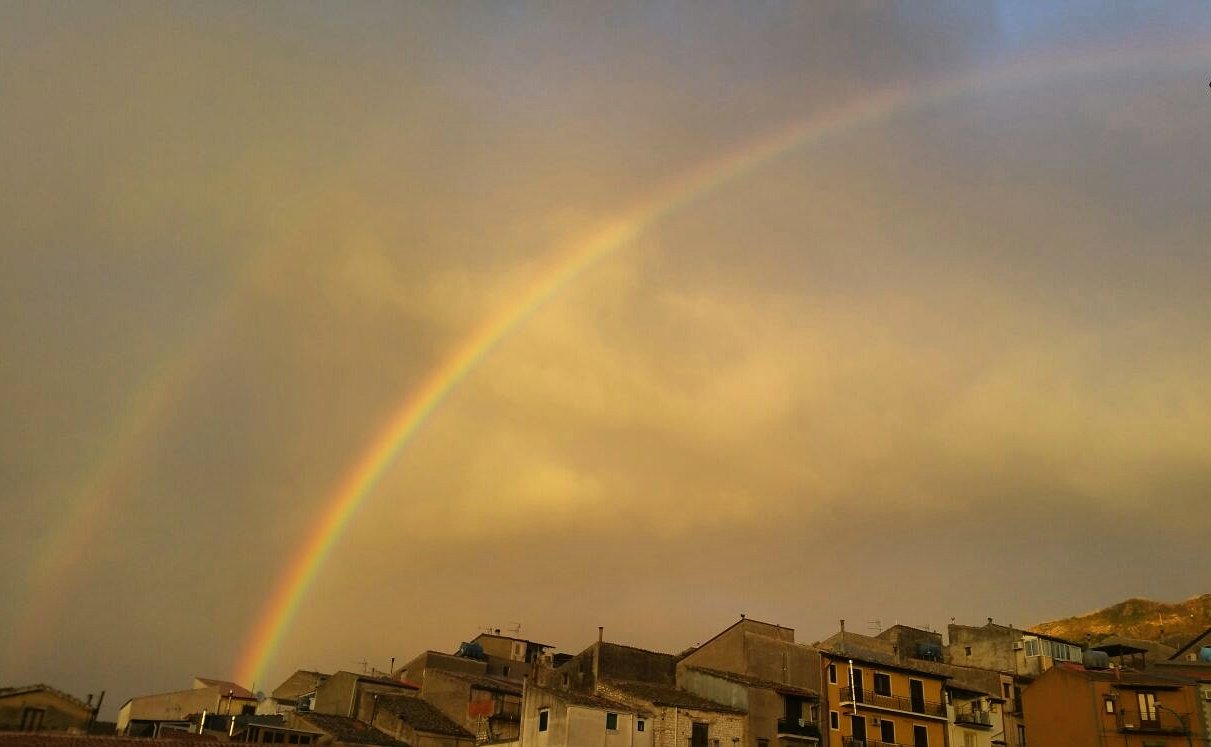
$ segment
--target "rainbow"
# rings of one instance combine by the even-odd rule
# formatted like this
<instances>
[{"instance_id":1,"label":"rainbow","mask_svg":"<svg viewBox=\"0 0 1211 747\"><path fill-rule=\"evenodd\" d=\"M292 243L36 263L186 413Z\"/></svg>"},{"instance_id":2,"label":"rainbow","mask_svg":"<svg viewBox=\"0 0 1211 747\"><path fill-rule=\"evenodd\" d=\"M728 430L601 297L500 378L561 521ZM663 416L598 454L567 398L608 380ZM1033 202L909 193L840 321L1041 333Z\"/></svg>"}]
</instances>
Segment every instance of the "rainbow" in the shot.
<instances>
[{"instance_id":1,"label":"rainbow","mask_svg":"<svg viewBox=\"0 0 1211 747\"><path fill-rule=\"evenodd\" d=\"M1111 72L1143 66L1175 66L1175 57L1200 75L1205 73L1211 47L1194 49L1171 49L1162 54L1106 50L1065 59L1037 58L995 70L946 79L923 89L909 87L879 91L838 108L816 114L803 121L774 131L726 155L686 171L624 213L563 250L523 294L470 332L394 410L338 486L275 586L248 639L237 664L237 682L260 682L303 597L349 522L391 464L440 404L507 336L560 291L607 256L626 247L660 220L727 184L792 151L818 146L832 137L973 92L986 92L1082 76L1102 76Z\"/></svg>"}]
</instances>

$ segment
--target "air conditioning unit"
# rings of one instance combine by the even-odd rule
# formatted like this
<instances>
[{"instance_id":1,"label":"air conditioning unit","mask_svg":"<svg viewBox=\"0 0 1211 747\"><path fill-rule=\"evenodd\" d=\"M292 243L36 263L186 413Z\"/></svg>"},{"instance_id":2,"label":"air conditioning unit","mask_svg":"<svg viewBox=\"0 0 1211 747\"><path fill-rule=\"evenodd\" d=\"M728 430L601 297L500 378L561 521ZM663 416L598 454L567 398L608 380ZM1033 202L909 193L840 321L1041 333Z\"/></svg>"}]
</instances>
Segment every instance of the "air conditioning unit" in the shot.
<instances>
[{"instance_id":1,"label":"air conditioning unit","mask_svg":"<svg viewBox=\"0 0 1211 747\"><path fill-rule=\"evenodd\" d=\"M1021 641L1017 641L1012 644L1012 649L1016 651L1023 650L1024 646Z\"/></svg>"},{"instance_id":2,"label":"air conditioning unit","mask_svg":"<svg viewBox=\"0 0 1211 747\"><path fill-rule=\"evenodd\" d=\"M807 723L806 719L800 718L798 720L798 726L800 727L804 727L808 724Z\"/></svg>"}]
</instances>

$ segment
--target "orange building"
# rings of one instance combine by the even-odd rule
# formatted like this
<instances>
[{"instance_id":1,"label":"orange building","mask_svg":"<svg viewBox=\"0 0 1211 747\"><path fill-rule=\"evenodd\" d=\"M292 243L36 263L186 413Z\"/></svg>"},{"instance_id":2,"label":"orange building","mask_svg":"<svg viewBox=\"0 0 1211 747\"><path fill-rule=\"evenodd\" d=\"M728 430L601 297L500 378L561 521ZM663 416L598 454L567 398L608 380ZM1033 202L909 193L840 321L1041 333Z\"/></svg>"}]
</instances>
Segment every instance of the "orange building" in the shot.
<instances>
[{"instance_id":1,"label":"orange building","mask_svg":"<svg viewBox=\"0 0 1211 747\"><path fill-rule=\"evenodd\" d=\"M1197 715L1195 711L1196 683L1188 678L1113 669L1087 669L1079 665L1067 664L1051 668L1024 690L1023 699L1027 744L1031 747L1191 747L1197 728Z\"/></svg>"},{"instance_id":2,"label":"orange building","mask_svg":"<svg viewBox=\"0 0 1211 747\"><path fill-rule=\"evenodd\" d=\"M901 656L893 644L884 640L843 631L817 644L821 658L822 687L827 715L822 727L827 747L945 747L947 743L948 719L943 686L948 678L942 666Z\"/></svg>"}]
</instances>

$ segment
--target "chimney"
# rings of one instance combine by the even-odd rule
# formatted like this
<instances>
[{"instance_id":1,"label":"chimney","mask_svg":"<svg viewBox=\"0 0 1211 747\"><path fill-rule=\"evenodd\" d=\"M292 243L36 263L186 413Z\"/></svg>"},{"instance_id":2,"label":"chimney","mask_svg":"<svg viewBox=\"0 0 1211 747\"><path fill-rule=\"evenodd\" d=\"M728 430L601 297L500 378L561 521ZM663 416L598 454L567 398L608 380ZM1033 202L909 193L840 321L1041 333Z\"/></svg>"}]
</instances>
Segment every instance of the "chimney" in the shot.
<instances>
[{"instance_id":1,"label":"chimney","mask_svg":"<svg viewBox=\"0 0 1211 747\"><path fill-rule=\"evenodd\" d=\"M845 620L840 618L840 646L842 653L846 653L845 636Z\"/></svg>"},{"instance_id":2,"label":"chimney","mask_svg":"<svg viewBox=\"0 0 1211 747\"><path fill-rule=\"evenodd\" d=\"M597 644L594 648L593 653L593 670L592 670L594 685L595 689L600 673L600 666L601 652L604 636L604 630L603 626L598 626L598 639Z\"/></svg>"},{"instance_id":3,"label":"chimney","mask_svg":"<svg viewBox=\"0 0 1211 747\"><path fill-rule=\"evenodd\" d=\"M992 625L993 623L993 619L992 617L988 617L987 619L987 623L988 625Z\"/></svg>"}]
</instances>

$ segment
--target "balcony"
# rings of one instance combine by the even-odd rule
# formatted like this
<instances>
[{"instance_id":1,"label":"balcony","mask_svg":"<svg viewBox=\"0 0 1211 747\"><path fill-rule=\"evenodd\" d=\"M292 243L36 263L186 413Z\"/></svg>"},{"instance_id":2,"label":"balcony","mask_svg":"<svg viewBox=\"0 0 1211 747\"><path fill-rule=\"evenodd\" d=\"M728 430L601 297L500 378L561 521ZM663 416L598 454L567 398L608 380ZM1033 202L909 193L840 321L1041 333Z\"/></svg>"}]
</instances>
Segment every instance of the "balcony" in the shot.
<instances>
[{"instance_id":1,"label":"balcony","mask_svg":"<svg viewBox=\"0 0 1211 747\"><path fill-rule=\"evenodd\" d=\"M784 719L778 719L777 726L777 731L779 735L788 735L818 738L821 736L818 724L809 720L801 719Z\"/></svg>"},{"instance_id":2,"label":"balcony","mask_svg":"<svg viewBox=\"0 0 1211 747\"><path fill-rule=\"evenodd\" d=\"M520 721L521 702L512 702L496 701L490 718L508 721Z\"/></svg>"},{"instance_id":3,"label":"balcony","mask_svg":"<svg viewBox=\"0 0 1211 747\"><path fill-rule=\"evenodd\" d=\"M1189 726L1191 715L1185 713L1179 714L1159 709L1149 714L1142 714L1137 711L1121 711L1118 715L1118 727L1121 732L1176 735L1185 735L1190 733Z\"/></svg>"},{"instance_id":4,"label":"balcony","mask_svg":"<svg viewBox=\"0 0 1211 747\"><path fill-rule=\"evenodd\" d=\"M970 726L982 728L991 728L993 724L992 721L992 715L989 711L973 709L956 709L955 714L955 723L962 726Z\"/></svg>"},{"instance_id":5,"label":"balcony","mask_svg":"<svg viewBox=\"0 0 1211 747\"><path fill-rule=\"evenodd\" d=\"M909 745L905 745L901 743L887 742L874 739L859 739L852 737L842 737L842 743L843 747L912 747Z\"/></svg>"},{"instance_id":6,"label":"balcony","mask_svg":"<svg viewBox=\"0 0 1211 747\"><path fill-rule=\"evenodd\" d=\"M914 701L906 697L880 694L867 690L855 690L849 687L842 687L841 692L841 702L846 703L856 701L859 705L941 718L946 718L946 710L944 704L928 701ZM853 697L856 692L857 698Z\"/></svg>"}]
</instances>

